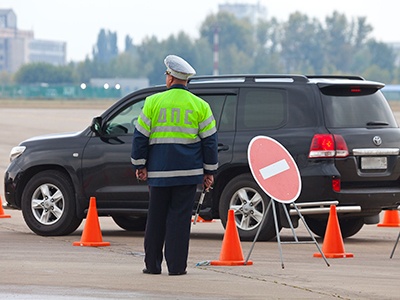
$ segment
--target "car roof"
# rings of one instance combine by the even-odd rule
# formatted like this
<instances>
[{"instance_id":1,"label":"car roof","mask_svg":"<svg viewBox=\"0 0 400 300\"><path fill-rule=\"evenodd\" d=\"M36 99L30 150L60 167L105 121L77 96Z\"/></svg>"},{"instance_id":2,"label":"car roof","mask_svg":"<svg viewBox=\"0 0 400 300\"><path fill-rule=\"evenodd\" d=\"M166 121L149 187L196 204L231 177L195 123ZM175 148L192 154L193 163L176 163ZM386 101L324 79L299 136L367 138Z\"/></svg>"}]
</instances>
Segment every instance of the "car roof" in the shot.
<instances>
[{"instance_id":1,"label":"car roof","mask_svg":"<svg viewBox=\"0 0 400 300\"><path fill-rule=\"evenodd\" d=\"M287 74L236 74L234 75L201 76L195 76L189 79L189 84L191 85L212 84L235 83L239 84L244 83L268 82L275 83L290 83L292 82L308 84L329 85L368 85L380 88L384 87L384 83L366 80L362 76L344 75L309 75Z\"/></svg>"}]
</instances>

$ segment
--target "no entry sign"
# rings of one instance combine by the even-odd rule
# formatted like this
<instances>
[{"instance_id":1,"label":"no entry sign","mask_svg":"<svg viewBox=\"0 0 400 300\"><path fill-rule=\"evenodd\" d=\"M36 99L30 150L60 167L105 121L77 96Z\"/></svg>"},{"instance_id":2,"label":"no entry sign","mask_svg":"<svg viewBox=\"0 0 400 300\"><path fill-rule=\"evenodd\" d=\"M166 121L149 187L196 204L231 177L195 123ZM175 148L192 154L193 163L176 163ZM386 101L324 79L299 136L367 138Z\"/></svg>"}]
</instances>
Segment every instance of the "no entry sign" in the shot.
<instances>
[{"instance_id":1,"label":"no entry sign","mask_svg":"<svg viewBox=\"0 0 400 300\"><path fill-rule=\"evenodd\" d=\"M275 200L284 203L290 203L295 201L299 196L301 189L301 178L296 163L288 151L278 142L270 137L262 136L256 136L250 141L248 148L248 160L252 174L258 184L264 191L268 195Z\"/></svg>"}]
</instances>

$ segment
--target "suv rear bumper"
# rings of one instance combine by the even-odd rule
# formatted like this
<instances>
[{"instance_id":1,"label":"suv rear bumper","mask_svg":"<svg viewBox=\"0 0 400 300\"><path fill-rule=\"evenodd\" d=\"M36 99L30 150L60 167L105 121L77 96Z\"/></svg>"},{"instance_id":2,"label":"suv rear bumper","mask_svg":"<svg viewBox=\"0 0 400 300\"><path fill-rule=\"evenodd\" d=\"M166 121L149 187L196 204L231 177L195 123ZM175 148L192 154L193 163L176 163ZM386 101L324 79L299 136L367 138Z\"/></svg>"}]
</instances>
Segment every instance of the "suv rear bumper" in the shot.
<instances>
[{"instance_id":1,"label":"suv rear bumper","mask_svg":"<svg viewBox=\"0 0 400 300\"><path fill-rule=\"evenodd\" d=\"M291 207L290 211L290 215L298 215L298 210L301 214L305 215L318 214L328 214L330 211L330 206L333 205L338 205L339 201L324 201L322 202L314 202L298 203L297 202L296 207L292 204L289 206ZM336 211L339 213L356 213L361 212L361 207L359 206L339 206Z\"/></svg>"},{"instance_id":2,"label":"suv rear bumper","mask_svg":"<svg viewBox=\"0 0 400 300\"><path fill-rule=\"evenodd\" d=\"M303 189L296 203L328 201L338 201L337 207L346 206L361 207L361 211L354 214L369 214L371 215L379 213L383 209L396 209L400 204L400 187L389 187L369 188L341 189L341 192L334 192L332 188L332 180L333 176L315 177L317 176L308 177L303 175L302 180Z\"/></svg>"},{"instance_id":3,"label":"suv rear bumper","mask_svg":"<svg viewBox=\"0 0 400 300\"><path fill-rule=\"evenodd\" d=\"M343 189L340 193L336 193L336 197L340 204L349 205L356 204L361 206L363 211L371 210L375 210L379 207L384 209L397 208L400 203L400 188L387 187L389 188L367 188L347 189Z\"/></svg>"}]
</instances>

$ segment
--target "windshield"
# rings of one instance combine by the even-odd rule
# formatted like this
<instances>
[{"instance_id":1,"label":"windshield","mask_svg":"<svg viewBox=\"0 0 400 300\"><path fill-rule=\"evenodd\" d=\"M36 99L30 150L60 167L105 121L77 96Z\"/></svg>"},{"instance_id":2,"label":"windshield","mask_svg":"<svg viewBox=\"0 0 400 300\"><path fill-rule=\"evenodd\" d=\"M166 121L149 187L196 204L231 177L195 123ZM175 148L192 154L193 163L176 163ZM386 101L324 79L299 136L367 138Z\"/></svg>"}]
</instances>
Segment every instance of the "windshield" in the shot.
<instances>
[{"instance_id":1,"label":"windshield","mask_svg":"<svg viewBox=\"0 0 400 300\"><path fill-rule=\"evenodd\" d=\"M336 90L336 93L325 93L322 95L326 124L328 128L354 128L377 127L384 127L393 128L398 127L395 119L389 105L381 92L377 91L371 94L363 93L356 93L341 95Z\"/></svg>"}]
</instances>

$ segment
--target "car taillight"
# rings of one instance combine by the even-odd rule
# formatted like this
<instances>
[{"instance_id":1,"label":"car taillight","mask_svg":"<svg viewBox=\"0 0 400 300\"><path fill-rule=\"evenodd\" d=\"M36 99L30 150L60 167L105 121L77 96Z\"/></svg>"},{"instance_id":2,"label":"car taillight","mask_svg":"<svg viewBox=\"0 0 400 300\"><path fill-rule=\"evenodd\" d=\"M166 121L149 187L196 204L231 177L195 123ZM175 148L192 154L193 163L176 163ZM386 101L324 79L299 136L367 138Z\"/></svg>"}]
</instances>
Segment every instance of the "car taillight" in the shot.
<instances>
[{"instance_id":1,"label":"car taillight","mask_svg":"<svg viewBox=\"0 0 400 300\"><path fill-rule=\"evenodd\" d=\"M346 143L344 139L341 135L334 135L335 144L336 152L336 157L347 157L349 154L348 148Z\"/></svg>"},{"instance_id":2,"label":"car taillight","mask_svg":"<svg viewBox=\"0 0 400 300\"><path fill-rule=\"evenodd\" d=\"M323 134L315 134L311 143L309 154L309 158L326 158L341 157L345 157L349 154L346 142L341 135Z\"/></svg>"}]
</instances>

